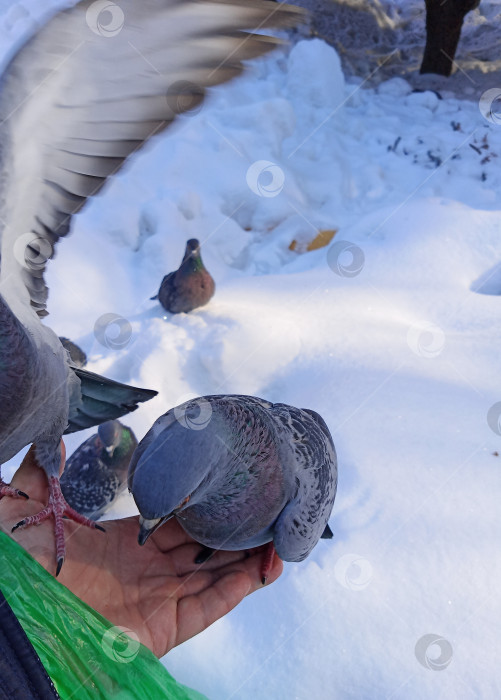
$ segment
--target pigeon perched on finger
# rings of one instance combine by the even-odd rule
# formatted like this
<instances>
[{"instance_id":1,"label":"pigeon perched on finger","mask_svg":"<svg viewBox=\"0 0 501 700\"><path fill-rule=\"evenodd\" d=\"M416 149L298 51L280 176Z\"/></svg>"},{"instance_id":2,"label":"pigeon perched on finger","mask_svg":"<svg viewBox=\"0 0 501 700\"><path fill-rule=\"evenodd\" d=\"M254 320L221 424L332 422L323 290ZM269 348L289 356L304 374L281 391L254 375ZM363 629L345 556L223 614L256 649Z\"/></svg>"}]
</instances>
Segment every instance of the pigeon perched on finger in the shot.
<instances>
[{"instance_id":1,"label":"pigeon perched on finger","mask_svg":"<svg viewBox=\"0 0 501 700\"><path fill-rule=\"evenodd\" d=\"M266 580L275 552L285 561L301 561L307 557L324 533L333 507L337 484L337 459L331 435L323 419L313 411L270 402L254 397L237 395L202 396L170 410L158 419L140 443L130 463L128 483L140 513L139 543L143 545L154 530L175 516L185 531L205 548L229 550L247 549L270 543L262 568L262 579Z\"/></svg>"},{"instance_id":2,"label":"pigeon perched on finger","mask_svg":"<svg viewBox=\"0 0 501 700\"><path fill-rule=\"evenodd\" d=\"M197 239L191 239L187 241L184 257L178 270L167 274L162 280L158 294L150 299L158 299L165 310L172 313L189 312L208 303L215 291L215 283L212 277L205 267L201 257L200 244Z\"/></svg>"},{"instance_id":3,"label":"pigeon perched on finger","mask_svg":"<svg viewBox=\"0 0 501 700\"><path fill-rule=\"evenodd\" d=\"M60 481L63 495L70 506L84 516L97 521L113 504L126 488L128 469L132 455L138 443L133 431L117 420L105 422L98 427L97 433L82 443L68 459Z\"/></svg>"},{"instance_id":4,"label":"pigeon perched on finger","mask_svg":"<svg viewBox=\"0 0 501 700\"><path fill-rule=\"evenodd\" d=\"M124 20L110 41L102 34L97 18L100 3L84 0L52 16L15 54L3 74L0 95L0 225L1 231L0 306L0 466L32 442L35 446L35 458L48 477L50 503L42 511L21 521L14 527L26 527L51 517L55 524L57 573L65 557L64 515L94 528L96 524L78 515L65 502L59 483L62 435L120 417L156 395L155 391L139 389L114 382L74 366L55 333L40 321L47 313L46 267L62 237L69 233L72 219L142 145L169 126L180 114L199 105L207 88L227 81L243 72L246 61L272 50L281 40L247 30L294 26L305 17L302 9L255 0L120 0L119 12ZM0 479L0 496L24 495L5 485Z\"/></svg>"}]
</instances>

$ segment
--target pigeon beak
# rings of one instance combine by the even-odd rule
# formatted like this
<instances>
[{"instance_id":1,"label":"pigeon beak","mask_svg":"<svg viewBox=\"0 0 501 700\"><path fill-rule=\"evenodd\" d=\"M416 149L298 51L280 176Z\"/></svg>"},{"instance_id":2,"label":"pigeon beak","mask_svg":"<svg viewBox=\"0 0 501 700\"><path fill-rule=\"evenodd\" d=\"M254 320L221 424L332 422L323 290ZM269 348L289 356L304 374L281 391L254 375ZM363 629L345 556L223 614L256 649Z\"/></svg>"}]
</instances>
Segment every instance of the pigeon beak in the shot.
<instances>
[{"instance_id":1,"label":"pigeon beak","mask_svg":"<svg viewBox=\"0 0 501 700\"><path fill-rule=\"evenodd\" d=\"M110 457L112 457L115 450L115 446L113 445L109 446L108 445L105 449L107 453Z\"/></svg>"},{"instance_id":2,"label":"pigeon beak","mask_svg":"<svg viewBox=\"0 0 501 700\"><path fill-rule=\"evenodd\" d=\"M163 524L179 513L190 500L191 496L187 496L178 507L177 507L169 514L160 518L152 519L149 520L144 518L140 515L139 517L140 531L138 537L138 541L139 545L144 545L148 538L154 532Z\"/></svg>"},{"instance_id":3,"label":"pigeon beak","mask_svg":"<svg viewBox=\"0 0 501 700\"><path fill-rule=\"evenodd\" d=\"M150 535L154 533L161 525L173 517L174 513L168 515L161 518L154 519L148 520L139 515L140 530L138 536L138 542L141 546L145 544Z\"/></svg>"}]
</instances>

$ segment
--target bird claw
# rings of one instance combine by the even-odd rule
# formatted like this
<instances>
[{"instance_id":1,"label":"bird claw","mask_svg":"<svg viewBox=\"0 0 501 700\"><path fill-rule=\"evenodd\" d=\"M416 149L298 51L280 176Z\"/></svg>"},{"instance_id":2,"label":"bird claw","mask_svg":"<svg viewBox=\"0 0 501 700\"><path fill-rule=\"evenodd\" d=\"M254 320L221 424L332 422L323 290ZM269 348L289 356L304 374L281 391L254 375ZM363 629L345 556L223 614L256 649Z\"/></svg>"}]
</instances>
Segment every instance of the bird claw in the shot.
<instances>
[{"instance_id":1,"label":"bird claw","mask_svg":"<svg viewBox=\"0 0 501 700\"><path fill-rule=\"evenodd\" d=\"M212 548L208 547L203 547L203 548L199 553L194 560L196 564L202 564L209 560L211 557L215 552L216 551Z\"/></svg>"},{"instance_id":2,"label":"bird claw","mask_svg":"<svg viewBox=\"0 0 501 700\"><path fill-rule=\"evenodd\" d=\"M49 477L49 504L35 515L28 516L19 522L12 528L12 532L19 528L24 528L33 525L38 525L51 516L54 517L55 525L56 557L57 561L56 576L58 576L64 562L66 553L64 531L63 518L65 517L79 524L105 532L104 528L88 518L80 514L68 505L60 489L59 480L55 477Z\"/></svg>"},{"instance_id":3,"label":"bird claw","mask_svg":"<svg viewBox=\"0 0 501 700\"><path fill-rule=\"evenodd\" d=\"M22 520L12 527L11 532L14 532L16 529L24 527L25 523L25 520Z\"/></svg>"},{"instance_id":4,"label":"bird claw","mask_svg":"<svg viewBox=\"0 0 501 700\"><path fill-rule=\"evenodd\" d=\"M40 511L35 515L27 517L20 521L12 528L11 532L13 532L20 527L22 529L31 525L39 525L50 516L53 512L51 505L48 506L41 511Z\"/></svg>"},{"instance_id":5,"label":"bird claw","mask_svg":"<svg viewBox=\"0 0 501 700\"><path fill-rule=\"evenodd\" d=\"M0 499L5 496L17 498L22 498L29 499L29 496L24 492L18 489L13 488L0 479Z\"/></svg>"},{"instance_id":6,"label":"bird claw","mask_svg":"<svg viewBox=\"0 0 501 700\"><path fill-rule=\"evenodd\" d=\"M264 556L261 567L261 584L265 586L270 573L272 567L275 554L275 548L272 540L267 545L264 554Z\"/></svg>"}]
</instances>

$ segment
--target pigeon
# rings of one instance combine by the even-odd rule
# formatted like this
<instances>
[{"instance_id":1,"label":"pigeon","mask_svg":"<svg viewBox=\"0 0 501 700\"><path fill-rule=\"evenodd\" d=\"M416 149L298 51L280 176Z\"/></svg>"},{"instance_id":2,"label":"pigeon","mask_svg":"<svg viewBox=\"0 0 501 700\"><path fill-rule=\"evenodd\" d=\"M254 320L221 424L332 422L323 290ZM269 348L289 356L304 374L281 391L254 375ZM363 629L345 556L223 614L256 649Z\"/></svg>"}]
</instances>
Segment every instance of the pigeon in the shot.
<instances>
[{"instance_id":1,"label":"pigeon","mask_svg":"<svg viewBox=\"0 0 501 700\"><path fill-rule=\"evenodd\" d=\"M86 0L53 16L11 59L3 75L0 96L0 216L1 238L0 296L0 466L25 446L34 443L36 459L48 476L50 504L38 514L24 519L15 527L25 527L51 516L55 519L57 574L65 558L63 515L92 526L96 524L75 513L64 501L59 484L62 434L120 417L156 392L132 388L105 379L71 365L69 357L55 333L41 322L46 313L48 291L43 277L48 260L53 257L59 240L69 232L72 218L142 144L165 129L179 114L191 110L202 101L206 88L227 81L244 71L244 61L273 49L280 41L262 34L251 34L243 30L295 26L304 16L303 10L259 0L249 3L244 0L121 0L119 4ZM1 482L0 495L22 495Z\"/></svg>"},{"instance_id":2,"label":"pigeon","mask_svg":"<svg viewBox=\"0 0 501 700\"><path fill-rule=\"evenodd\" d=\"M98 520L111 506L126 487L128 469L131 457L138 443L133 431L115 419L101 424L96 433L80 445L67 461L60 481L62 492L68 504L79 513L93 520Z\"/></svg>"},{"instance_id":3,"label":"pigeon","mask_svg":"<svg viewBox=\"0 0 501 700\"><path fill-rule=\"evenodd\" d=\"M59 337L59 339L64 348L67 350L70 356L70 360L75 367L80 368L84 367L87 363L87 357L85 353L74 343L70 340L64 337Z\"/></svg>"},{"instance_id":4,"label":"pigeon","mask_svg":"<svg viewBox=\"0 0 501 700\"><path fill-rule=\"evenodd\" d=\"M205 548L229 550L249 549L268 543L262 569L262 581L266 582L275 551L282 560L297 562L306 558L322 536L328 537L332 534L327 525L333 507L337 485L337 458L331 435L325 422L317 412L278 403L274 404L256 397L237 395L213 395L187 401L159 417L135 451L129 469L128 484L140 513L138 542L142 545L155 530L174 516L187 533Z\"/></svg>"},{"instance_id":5,"label":"pigeon","mask_svg":"<svg viewBox=\"0 0 501 700\"><path fill-rule=\"evenodd\" d=\"M165 310L172 313L189 312L208 303L214 294L215 288L215 282L205 267L201 258L200 245L198 239L191 239L187 241L184 257L178 271L168 273L163 279L158 294L150 299L158 299Z\"/></svg>"}]
</instances>

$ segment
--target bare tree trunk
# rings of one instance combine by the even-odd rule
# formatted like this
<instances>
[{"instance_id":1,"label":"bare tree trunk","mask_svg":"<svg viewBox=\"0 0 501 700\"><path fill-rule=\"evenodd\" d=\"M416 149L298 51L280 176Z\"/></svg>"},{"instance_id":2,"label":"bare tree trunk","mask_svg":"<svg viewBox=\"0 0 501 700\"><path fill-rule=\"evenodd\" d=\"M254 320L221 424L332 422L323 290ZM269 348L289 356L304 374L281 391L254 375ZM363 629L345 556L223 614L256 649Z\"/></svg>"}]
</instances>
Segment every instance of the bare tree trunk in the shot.
<instances>
[{"instance_id":1,"label":"bare tree trunk","mask_svg":"<svg viewBox=\"0 0 501 700\"><path fill-rule=\"evenodd\" d=\"M451 72L453 61L460 36L464 18L467 13L479 6L480 0L425 0L426 10L426 33L427 37L425 50L421 66L420 73L435 73L440 75L449 76Z\"/></svg>"}]
</instances>

